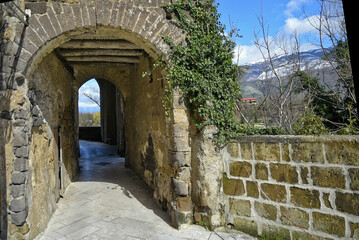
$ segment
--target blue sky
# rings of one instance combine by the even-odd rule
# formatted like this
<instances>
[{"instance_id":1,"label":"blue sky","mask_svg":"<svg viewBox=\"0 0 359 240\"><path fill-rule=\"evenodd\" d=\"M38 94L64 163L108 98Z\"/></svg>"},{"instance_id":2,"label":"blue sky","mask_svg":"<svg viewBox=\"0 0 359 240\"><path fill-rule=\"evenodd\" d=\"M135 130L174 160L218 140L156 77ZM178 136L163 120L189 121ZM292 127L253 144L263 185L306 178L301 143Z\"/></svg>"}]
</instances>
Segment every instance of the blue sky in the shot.
<instances>
[{"instance_id":1,"label":"blue sky","mask_svg":"<svg viewBox=\"0 0 359 240\"><path fill-rule=\"evenodd\" d=\"M240 45L241 54L239 58L239 64L244 64L248 62L255 61L260 59L260 55L253 43L254 39L254 31L258 32L260 28L257 17L260 16L263 10L264 21L269 27L269 36L274 37L280 34L288 36L295 31L302 36L301 40L303 45L303 50L307 50L317 48L311 44L315 36L314 29L309 22L308 19L315 18L315 14L319 14L319 5L317 0L216 0L219 5L218 11L221 15L221 22L226 25L228 30L231 28L229 18L236 28L240 29L239 34L243 36L242 38L236 40L236 43Z\"/></svg>"}]
</instances>

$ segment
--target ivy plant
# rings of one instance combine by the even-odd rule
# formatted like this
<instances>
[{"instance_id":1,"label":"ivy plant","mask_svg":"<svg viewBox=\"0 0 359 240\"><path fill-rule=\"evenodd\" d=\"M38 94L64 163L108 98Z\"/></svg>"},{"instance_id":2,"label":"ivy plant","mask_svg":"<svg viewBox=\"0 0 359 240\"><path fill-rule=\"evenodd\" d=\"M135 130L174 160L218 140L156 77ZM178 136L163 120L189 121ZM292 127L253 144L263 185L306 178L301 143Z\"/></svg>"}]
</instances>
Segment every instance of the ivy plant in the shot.
<instances>
[{"instance_id":1,"label":"ivy plant","mask_svg":"<svg viewBox=\"0 0 359 240\"><path fill-rule=\"evenodd\" d=\"M164 103L167 110L172 106L172 102L174 89L179 89L187 106L191 113L192 120L196 127L200 130L209 125L217 126L218 132L214 139L219 143L223 143L230 138L233 138L239 135L241 128L235 119L235 103L240 97L240 86L237 80L238 66L232 62L234 49L236 45L232 39L237 31L231 31L228 35L225 31L225 26L220 23L217 9L218 5L215 4L214 0L181 0L172 3L164 7L169 17L173 18L185 34L184 40L177 45L166 36L162 37L170 45L170 50L167 61L162 61L162 66L166 72L167 88L165 92Z\"/></svg>"}]
</instances>

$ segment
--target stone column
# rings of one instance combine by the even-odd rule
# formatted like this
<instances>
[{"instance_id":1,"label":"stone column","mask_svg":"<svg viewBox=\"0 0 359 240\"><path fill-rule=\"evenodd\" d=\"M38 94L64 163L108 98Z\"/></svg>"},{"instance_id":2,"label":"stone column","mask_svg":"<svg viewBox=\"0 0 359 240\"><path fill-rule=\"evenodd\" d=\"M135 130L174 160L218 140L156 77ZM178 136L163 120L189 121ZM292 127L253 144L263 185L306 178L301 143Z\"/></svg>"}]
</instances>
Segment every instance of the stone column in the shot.
<instances>
[{"instance_id":1,"label":"stone column","mask_svg":"<svg viewBox=\"0 0 359 240\"><path fill-rule=\"evenodd\" d=\"M212 126L208 126L195 136L193 136L192 149L192 197L194 204L194 222L209 227L211 230L224 224L223 213L224 209L222 189L221 190L222 182L222 178L224 171L224 166L223 155L221 154L221 150L214 142L213 138L217 131L216 127Z\"/></svg>"},{"instance_id":2,"label":"stone column","mask_svg":"<svg viewBox=\"0 0 359 240\"><path fill-rule=\"evenodd\" d=\"M172 182L174 193L174 199L172 203L173 211L171 215L173 223L178 227L184 224L190 224L193 218L191 192L191 152L189 132L189 115L181 95L177 89L174 94L173 105L173 134L172 138L173 140L170 151L171 155L171 164L175 170L175 177L172 178Z\"/></svg>"}]
</instances>

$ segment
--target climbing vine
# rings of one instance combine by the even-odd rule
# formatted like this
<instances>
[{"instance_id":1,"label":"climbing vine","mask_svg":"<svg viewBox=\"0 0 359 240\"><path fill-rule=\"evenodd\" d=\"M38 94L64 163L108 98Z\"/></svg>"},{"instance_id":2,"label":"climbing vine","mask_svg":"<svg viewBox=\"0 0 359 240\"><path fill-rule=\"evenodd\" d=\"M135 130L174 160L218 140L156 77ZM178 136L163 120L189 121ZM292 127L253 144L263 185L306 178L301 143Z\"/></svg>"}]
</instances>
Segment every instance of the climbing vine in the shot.
<instances>
[{"instance_id":1,"label":"climbing vine","mask_svg":"<svg viewBox=\"0 0 359 240\"><path fill-rule=\"evenodd\" d=\"M240 87L237 80L237 76L239 69L237 65L232 62L235 45L231 38L236 34L236 31L232 31L228 35L225 31L225 26L220 23L216 5L213 0L206 1L202 0L182 0L168 5L164 7L169 17L173 18L185 33L185 39L177 45L166 36L162 36L169 45L171 50L169 54L168 61L162 61L162 66L167 74L166 79L168 83L163 102L167 109L171 109L174 89L179 89L187 106L191 113L192 120L196 127L200 130L205 126L212 125L216 126L218 130L215 140L219 143L224 143L227 139L235 137L240 133L240 126L235 120L235 102L240 98Z\"/></svg>"}]
</instances>

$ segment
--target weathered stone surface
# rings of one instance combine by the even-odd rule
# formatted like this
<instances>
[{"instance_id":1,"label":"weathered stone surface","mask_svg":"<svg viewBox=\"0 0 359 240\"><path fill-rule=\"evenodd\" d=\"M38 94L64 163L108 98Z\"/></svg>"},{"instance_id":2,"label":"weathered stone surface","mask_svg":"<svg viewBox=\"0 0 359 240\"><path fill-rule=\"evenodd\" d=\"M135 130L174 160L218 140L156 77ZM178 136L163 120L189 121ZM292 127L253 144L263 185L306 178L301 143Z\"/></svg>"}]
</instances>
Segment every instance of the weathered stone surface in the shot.
<instances>
[{"instance_id":1,"label":"weathered stone surface","mask_svg":"<svg viewBox=\"0 0 359 240\"><path fill-rule=\"evenodd\" d=\"M251 205L250 201L246 200L242 200L230 198L229 201L230 212L233 214L235 214L241 216L245 216L250 217L251 215Z\"/></svg>"},{"instance_id":2,"label":"weathered stone surface","mask_svg":"<svg viewBox=\"0 0 359 240\"><path fill-rule=\"evenodd\" d=\"M252 145L249 143L240 143L241 155L242 159L246 159L249 160L253 159L252 152Z\"/></svg>"},{"instance_id":3,"label":"weathered stone surface","mask_svg":"<svg viewBox=\"0 0 359 240\"><path fill-rule=\"evenodd\" d=\"M337 216L330 215L317 212L313 212L313 228L318 231L321 231L327 233L336 235L340 237L344 237L345 235L345 231L346 227L345 226L345 222L344 218Z\"/></svg>"},{"instance_id":4,"label":"weathered stone surface","mask_svg":"<svg viewBox=\"0 0 359 240\"><path fill-rule=\"evenodd\" d=\"M290 231L288 229L271 225L264 224L262 227L262 236L270 240L275 240L280 239L285 240L289 240L291 239L290 235Z\"/></svg>"},{"instance_id":5,"label":"weathered stone surface","mask_svg":"<svg viewBox=\"0 0 359 240\"><path fill-rule=\"evenodd\" d=\"M10 203L10 207L11 211L16 212L16 213L21 212L26 210L26 203L25 199L26 200L24 196L16 199L13 199Z\"/></svg>"},{"instance_id":6,"label":"weathered stone surface","mask_svg":"<svg viewBox=\"0 0 359 240\"><path fill-rule=\"evenodd\" d=\"M350 188L353 190L359 190L359 169L349 169L350 183Z\"/></svg>"},{"instance_id":7,"label":"weathered stone surface","mask_svg":"<svg viewBox=\"0 0 359 240\"><path fill-rule=\"evenodd\" d=\"M30 9L32 14L42 14L46 13L46 3L44 2L28 2L30 3L26 3L25 6L26 9Z\"/></svg>"},{"instance_id":8,"label":"weathered stone surface","mask_svg":"<svg viewBox=\"0 0 359 240\"><path fill-rule=\"evenodd\" d=\"M22 226L24 224L28 214L27 211L24 211L16 213L11 213L11 222L16 225L18 226Z\"/></svg>"},{"instance_id":9,"label":"weathered stone surface","mask_svg":"<svg viewBox=\"0 0 359 240\"><path fill-rule=\"evenodd\" d=\"M243 181L238 179L230 179L226 177L224 177L223 180L223 189L225 194L230 195L236 196L243 195L245 192Z\"/></svg>"},{"instance_id":10,"label":"weathered stone surface","mask_svg":"<svg viewBox=\"0 0 359 240\"><path fill-rule=\"evenodd\" d=\"M17 173L13 173L11 179L12 183L16 185L24 184L26 180L27 174L26 172L19 172Z\"/></svg>"},{"instance_id":11,"label":"weathered stone surface","mask_svg":"<svg viewBox=\"0 0 359 240\"><path fill-rule=\"evenodd\" d=\"M359 216L359 194L350 194L338 192L336 194L336 206L338 210L344 212L358 216Z\"/></svg>"},{"instance_id":12,"label":"weathered stone surface","mask_svg":"<svg viewBox=\"0 0 359 240\"><path fill-rule=\"evenodd\" d=\"M17 147L15 154L16 157L21 158L28 158L29 154L29 150L28 146L23 146L18 148Z\"/></svg>"},{"instance_id":13,"label":"weathered stone surface","mask_svg":"<svg viewBox=\"0 0 359 240\"><path fill-rule=\"evenodd\" d=\"M261 188L264 192L269 198L269 199L273 201L285 203L287 200L286 193L287 195L286 190L284 186L271 184L261 184ZM264 194L262 192L262 197L266 198L265 197Z\"/></svg>"},{"instance_id":14,"label":"weathered stone surface","mask_svg":"<svg viewBox=\"0 0 359 240\"><path fill-rule=\"evenodd\" d=\"M303 207L306 208L320 208L320 202L319 195L319 191L315 190L311 190L303 189L295 187L291 187L290 189L291 197L291 202L297 206Z\"/></svg>"},{"instance_id":15,"label":"weathered stone surface","mask_svg":"<svg viewBox=\"0 0 359 240\"><path fill-rule=\"evenodd\" d=\"M296 168L296 167L290 165L284 164L270 164L271 176L278 182L296 183L298 183L298 174Z\"/></svg>"},{"instance_id":16,"label":"weathered stone surface","mask_svg":"<svg viewBox=\"0 0 359 240\"><path fill-rule=\"evenodd\" d=\"M306 162L323 163L324 159L322 143L294 143L296 144L292 144L292 148L293 152L292 157L294 162Z\"/></svg>"},{"instance_id":17,"label":"weathered stone surface","mask_svg":"<svg viewBox=\"0 0 359 240\"><path fill-rule=\"evenodd\" d=\"M252 236L258 236L258 229L257 224L255 221L245 220L247 219L236 218L234 221L234 225L235 229L237 229Z\"/></svg>"},{"instance_id":18,"label":"weathered stone surface","mask_svg":"<svg viewBox=\"0 0 359 240\"><path fill-rule=\"evenodd\" d=\"M277 209L275 206L268 204L257 202L255 202L254 206L257 213L261 216L267 219L275 221L277 218Z\"/></svg>"},{"instance_id":19,"label":"weathered stone surface","mask_svg":"<svg viewBox=\"0 0 359 240\"><path fill-rule=\"evenodd\" d=\"M235 143L229 143L227 147L227 149L232 158L239 158L240 156L239 152L239 148L238 143L234 142Z\"/></svg>"},{"instance_id":20,"label":"weathered stone surface","mask_svg":"<svg viewBox=\"0 0 359 240\"><path fill-rule=\"evenodd\" d=\"M28 138L26 133L24 132L16 132L15 134L14 132L13 145L15 147L20 147L28 144Z\"/></svg>"},{"instance_id":21,"label":"weathered stone surface","mask_svg":"<svg viewBox=\"0 0 359 240\"><path fill-rule=\"evenodd\" d=\"M267 180L268 180L268 172L267 165L263 163L257 163L255 166L255 171L256 179Z\"/></svg>"},{"instance_id":22,"label":"weathered stone surface","mask_svg":"<svg viewBox=\"0 0 359 240\"><path fill-rule=\"evenodd\" d=\"M193 206L192 205L191 197L189 196L185 197L182 197L177 199L177 211L184 212L186 212L191 211Z\"/></svg>"},{"instance_id":23,"label":"weathered stone surface","mask_svg":"<svg viewBox=\"0 0 359 240\"><path fill-rule=\"evenodd\" d=\"M307 184L309 183L308 180L308 175L309 171L307 167L301 167L301 176L302 182L303 184Z\"/></svg>"},{"instance_id":24,"label":"weathered stone surface","mask_svg":"<svg viewBox=\"0 0 359 240\"><path fill-rule=\"evenodd\" d=\"M254 182L246 181L247 196L249 197L258 198L259 196L259 192L258 185Z\"/></svg>"},{"instance_id":25,"label":"weathered stone surface","mask_svg":"<svg viewBox=\"0 0 359 240\"><path fill-rule=\"evenodd\" d=\"M188 183L183 182L175 179L173 179L173 183L174 191L175 191L177 195L182 196L187 196L189 192L188 193L188 189L189 191L188 186L189 188Z\"/></svg>"},{"instance_id":26,"label":"weathered stone surface","mask_svg":"<svg viewBox=\"0 0 359 240\"><path fill-rule=\"evenodd\" d=\"M279 161L280 161L280 151L279 144L273 143L255 143L254 146L254 156L256 160Z\"/></svg>"},{"instance_id":27,"label":"weathered stone surface","mask_svg":"<svg viewBox=\"0 0 359 240\"><path fill-rule=\"evenodd\" d=\"M345 178L342 169L338 168L320 167L311 167L311 176L313 180L313 184L317 186L325 187L338 188L345 188Z\"/></svg>"},{"instance_id":28,"label":"weathered stone surface","mask_svg":"<svg viewBox=\"0 0 359 240\"><path fill-rule=\"evenodd\" d=\"M17 198L24 195L25 193L25 184L20 184L22 185L11 185L10 190L10 194L11 194L13 198Z\"/></svg>"},{"instance_id":29,"label":"weathered stone surface","mask_svg":"<svg viewBox=\"0 0 359 240\"><path fill-rule=\"evenodd\" d=\"M323 193L323 199L324 203L327 208L333 209L333 208L329 199L330 194L328 193Z\"/></svg>"},{"instance_id":30,"label":"weathered stone surface","mask_svg":"<svg viewBox=\"0 0 359 240\"><path fill-rule=\"evenodd\" d=\"M230 175L235 176L241 177L245 177L247 178L251 176L252 170L252 166L250 163L246 162L231 162L230 167Z\"/></svg>"},{"instance_id":31,"label":"weathered stone surface","mask_svg":"<svg viewBox=\"0 0 359 240\"><path fill-rule=\"evenodd\" d=\"M355 166L359 166L359 142L355 141L350 142L345 140L341 142L329 142L325 144L326 150L326 157L328 162L330 163L339 164L343 164Z\"/></svg>"},{"instance_id":32,"label":"weathered stone surface","mask_svg":"<svg viewBox=\"0 0 359 240\"><path fill-rule=\"evenodd\" d=\"M286 215L284 216L283 214L280 219L283 224L288 225L293 225L293 224L289 219L290 219L296 223L297 224L302 228L307 229L309 228L309 214L306 212L302 210L295 208L289 208L281 207L281 212L282 212ZM289 218L288 220L285 216L286 216Z\"/></svg>"}]
</instances>

